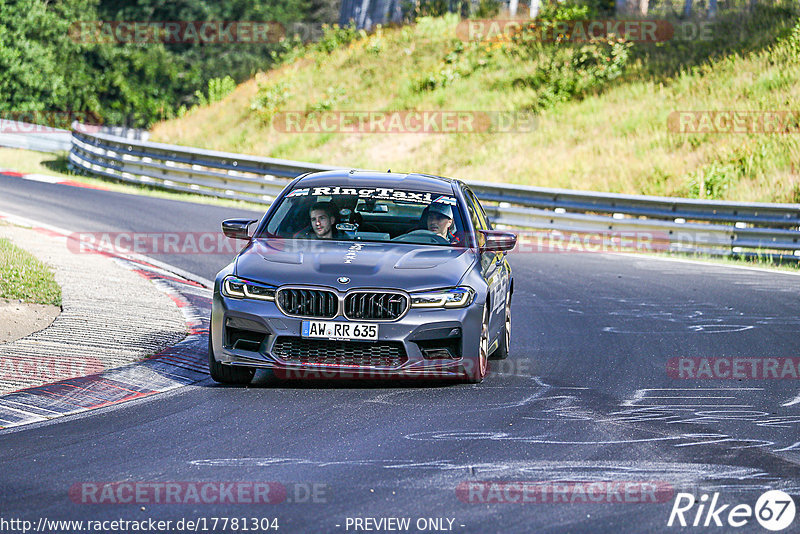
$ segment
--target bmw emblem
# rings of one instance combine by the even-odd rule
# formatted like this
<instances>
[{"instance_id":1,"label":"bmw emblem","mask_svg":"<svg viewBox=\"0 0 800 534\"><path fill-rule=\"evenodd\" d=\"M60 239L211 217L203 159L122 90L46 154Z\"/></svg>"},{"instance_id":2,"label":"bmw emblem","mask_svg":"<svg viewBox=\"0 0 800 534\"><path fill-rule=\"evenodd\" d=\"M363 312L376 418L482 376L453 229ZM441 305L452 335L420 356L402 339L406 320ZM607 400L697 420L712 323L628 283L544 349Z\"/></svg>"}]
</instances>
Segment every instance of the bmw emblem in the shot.
<instances>
[{"instance_id":1,"label":"bmw emblem","mask_svg":"<svg viewBox=\"0 0 800 534\"><path fill-rule=\"evenodd\" d=\"M340 277L336 280L341 284L347 284L350 282L350 278L343 276L341 277Z\"/></svg>"}]
</instances>

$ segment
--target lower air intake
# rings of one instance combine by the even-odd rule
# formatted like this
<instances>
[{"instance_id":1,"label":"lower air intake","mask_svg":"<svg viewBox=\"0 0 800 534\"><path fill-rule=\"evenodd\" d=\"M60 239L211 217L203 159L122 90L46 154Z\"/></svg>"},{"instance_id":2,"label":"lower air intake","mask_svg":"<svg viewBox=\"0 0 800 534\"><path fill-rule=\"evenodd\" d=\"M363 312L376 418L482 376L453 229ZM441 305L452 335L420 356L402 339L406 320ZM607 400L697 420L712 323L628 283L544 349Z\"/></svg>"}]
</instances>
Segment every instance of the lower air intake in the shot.
<instances>
[{"instance_id":1,"label":"lower air intake","mask_svg":"<svg viewBox=\"0 0 800 534\"><path fill-rule=\"evenodd\" d=\"M273 348L273 355L287 362L305 364L392 368L400 366L408 360L403 344L399 342L362 342L327 340L317 340L294 337L284 336L277 339Z\"/></svg>"}]
</instances>

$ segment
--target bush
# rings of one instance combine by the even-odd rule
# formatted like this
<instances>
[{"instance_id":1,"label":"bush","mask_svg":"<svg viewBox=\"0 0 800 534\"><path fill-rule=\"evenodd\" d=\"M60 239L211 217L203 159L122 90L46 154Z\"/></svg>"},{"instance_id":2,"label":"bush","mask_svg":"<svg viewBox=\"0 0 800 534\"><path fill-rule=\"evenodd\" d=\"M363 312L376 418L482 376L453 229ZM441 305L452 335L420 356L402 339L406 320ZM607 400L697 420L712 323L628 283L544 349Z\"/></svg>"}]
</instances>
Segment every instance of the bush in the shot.
<instances>
[{"instance_id":1,"label":"bush","mask_svg":"<svg viewBox=\"0 0 800 534\"><path fill-rule=\"evenodd\" d=\"M720 164L715 162L707 167L690 174L686 191L686 195L690 198L711 199L719 199L724 198L728 190L735 181L736 170L732 164Z\"/></svg>"},{"instance_id":2,"label":"bush","mask_svg":"<svg viewBox=\"0 0 800 534\"><path fill-rule=\"evenodd\" d=\"M285 103L292 97L291 86L288 82L282 81L281 82L260 86L256 95L253 99L251 103L250 109L258 113L264 121L268 121L279 111L280 111Z\"/></svg>"},{"instance_id":3,"label":"bush","mask_svg":"<svg viewBox=\"0 0 800 534\"><path fill-rule=\"evenodd\" d=\"M568 1L561 2L557 1L544 2L541 10L537 18L540 21L570 21L583 20L597 18L598 14L598 7L596 3L592 3Z\"/></svg>"},{"instance_id":4,"label":"bush","mask_svg":"<svg viewBox=\"0 0 800 534\"><path fill-rule=\"evenodd\" d=\"M540 87L536 100L531 106L535 111L546 109L559 102L564 102L596 90L622 75L628 63L630 43L618 38L618 40L587 44L576 48L564 48L554 55L548 63L538 68L532 85Z\"/></svg>"},{"instance_id":5,"label":"bush","mask_svg":"<svg viewBox=\"0 0 800 534\"><path fill-rule=\"evenodd\" d=\"M460 41L455 41L453 47L444 57L436 70L421 73L410 82L411 92L421 93L447 87L481 69L488 69L511 74L497 79L493 85L495 89L526 87L537 90L537 96L528 107L535 111L546 109L559 102L564 102L596 90L623 75L629 63L632 44L621 39L594 40L585 44L565 42L559 39L552 43L544 43L541 39L541 31L541 23L523 28L512 35L499 35L491 42L471 42L466 45ZM531 74L515 74L520 71L513 67L524 66Z\"/></svg>"},{"instance_id":6,"label":"bush","mask_svg":"<svg viewBox=\"0 0 800 534\"><path fill-rule=\"evenodd\" d=\"M499 13L501 5L504 5L498 0L479 0L478 6L472 15L474 18L485 19L496 17Z\"/></svg>"},{"instance_id":7,"label":"bush","mask_svg":"<svg viewBox=\"0 0 800 534\"><path fill-rule=\"evenodd\" d=\"M441 17L454 10L451 7L449 0L411 0L403 3L402 11L411 22L421 17ZM461 12L461 3L458 4L458 11Z\"/></svg>"},{"instance_id":8,"label":"bush","mask_svg":"<svg viewBox=\"0 0 800 534\"><path fill-rule=\"evenodd\" d=\"M236 82L230 76L226 76L223 78L213 78L208 81L208 89L207 96L200 91L196 91L195 94L198 100L198 105L202 106L206 106L220 101L235 90L236 86Z\"/></svg>"},{"instance_id":9,"label":"bush","mask_svg":"<svg viewBox=\"0 0 800 534\"><path fill-rule=\"evenodd\" d=\"M800 20L798 20L797 24L792 28L788 36L780 41L778 46L782 46L788 58L796 62L800 61Z\"/></svg>"},{"instance_id":10,"label":"bush","mask_svg":"<svg viewBox=\"0 0 800 534\"><path fill-rule=\"evenodd\" d=\"M358 30L352 21L348 26L339 26L338 24L328 25L323 25L323 36L313 47L315 50L329 54L340 47L346 46L355 41L362 38L366 38L367 34L364 30Z\"/></svg>"},{"instance_id":11,"label":"bush","mask_svg":"<svg viewBox=\"0 0 800 534\"><path fill-rule=\"evenodd\" d=\"M350 100L346 93L346 90L342 87L329 87L326 90L324 99L313 104L309 104L306 108L307 115L313 115L320 112L333 110L338 105L348 103Z\"/></svg>"}]
</instances>

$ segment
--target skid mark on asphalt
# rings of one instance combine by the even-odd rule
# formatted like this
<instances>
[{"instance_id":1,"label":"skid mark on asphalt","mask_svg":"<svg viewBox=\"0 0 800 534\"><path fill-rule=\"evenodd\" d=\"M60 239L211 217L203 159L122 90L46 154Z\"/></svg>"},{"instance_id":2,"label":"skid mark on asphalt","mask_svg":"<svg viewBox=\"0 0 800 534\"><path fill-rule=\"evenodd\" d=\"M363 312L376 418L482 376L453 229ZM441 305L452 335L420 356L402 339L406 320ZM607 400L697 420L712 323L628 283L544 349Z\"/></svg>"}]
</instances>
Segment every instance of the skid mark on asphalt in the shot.
<instances>
[{"instance_id":1,"label":"skid mark on asphalt","mask_svg":"<svg viewBox=\"0 0 800 534\"><path fill-rule=\"evenodd\" d=\"M418 407L424 409L430 408L432 403L436 404L432 398L440 395L444 398L450 399L451 406L437 404L437 413L473 413L521 408L534 402L552 388L537 376L521 377L531 381L523 386L510 387L503 385L494 385L491 377L479 385L446 391L431 390L430 395L422 399L413 391L399 390L382 393L363 401L367 403L403 407ZM519 398L497 403L497 388L514 390L519 389ZM463 395L465 401L469 399L469 405L453 401L453 395ZM509 396L518 393L512 391Z\"/></svg>"},{"instance_id":2,"label":"skid mark on asphalt","mask_svg":"<svg viewBox=\"0 0 800 534\"><path fill-rule=\"evenodd\" d=\"M335 470L339 468L373 470L393 470L394 476L380 481L371 480L367 485L392 487L454 489L464 480L483 478L514 480L534 480L538 482L563 481L629 481L634 480L667 482L677 491L693 491L697 493L724 489L742 492L780 488L787 489L798 488L794 481L785 480L753 467L706 463L650 461L607 461L511 460L468 462L459 462L451 460L401 460L352 459L331 461L294 457L264 457L260 458L215 458L188 461L191 466L213 468L249 468L258 467L289 471L296 476L298 469Z\"/></svg>"},{"instance_id":3,"label":"skid mark on asphalt","mask_svg":"<svg viewBox=\"0 0 800 534\"><path fill-rule=\"evenodd\" d=\"M688 331L700 333L726 333L739 332L755 328L751 325L721 324L699 324L697 325L687 325L686 328ZM623 334L649 334L654 331L651 329L636 330L609 326L602 328L604 332ZM661 333L683 333L687 331L681 328L680 329L671 331L657 330Z\"/></svg>"},{"instance_id":4,"label":"skid mark on asphalt","mask_svg":"<svg viewBox=\"0 0 800 534\"><path fill-rule=\"evenodd\" d=\"M615 319L616 324L603 326L601 331L620 334L651 334L655 328L641 325L643 320L662 323L657 329L659 333L683 334L692 332L706 334L740 332L766 326L772 331L796 332L800 326L800 317L792 317L746 314L730 306L725 306L705 301L679 300L658 302L634 298L599 296L594 301L581 303L571 299L552 302L550 306L561 309L566 313L589 314L593 316L605 316Z\"/></svg>"},{"instance_id":5,"label":"skid mark on asphalt","mask_svg":"<svg viewBox=\"0 0 800 534\"><path fill-rule=\"evenodd\" d=\"M480 443L484 452L478 461L441 460L356 458L331 460L311 457L216 458L189 461L191 465L211 468L260 467L290 472L295 475L302 469L357 469L367 471L390 468L398 474L385 484L394 487L454 489L460 482L484 477L546 481L582 480L625 481L633 480L664 481L681 490L697 493L713 491L752 492L778 488L788 491L800 490L800 471L784 455L800 448L795 438L787 442L784 429L798 421L795 417L777 416L757 406L750 396L763 388L642 389L607 409L600 409L591 389L551 386L538 377L514 377L514 382L489 378L484 384L492 387L463 390L470 396L472 405L491 404L499 388L519 400L469 409L470 413L480 410L497 410L515 424L500 430L460 428L404 434L403 438L413 442L427 442L426 450L437 451L439 443L458 442L470 447ZM416 401L401 390L381 393L364 402L404 407L415 411L435 408L438 413L444 407L436 398L437 391L423 401ZM535 460L507 458L507 451L518 450L519 445L531 446L530 452L561 450L566 459ZM587 451L594 456L619 445L631 452L621 460L574 462L575 455ZM698 462L641 461L636 451L670 456L669 449L691 452ZM766 439L750 439L747 424L773 431ZM465 413L463 404L452 398L453 391L447 391L449 399ZM765 453L769 454L771 469L762 467ZM696 425L723 425L721 431ZM714 459L724 457L730 464L714 463ZM653 453L653 446L658 446L662 453ZM384 484L371 479L370 485Z\"/></svg>"},{"instance_id":6,"label":"skid mark on asphalt","mask_svg":"<svg viewBox=\"0 0 800 534\"><path fill-rule=\"evenodd\" d=\"M408 433L397 436L419 444L435 455L440 445L455 442L471 451L477 445L483 452L477 461L425 459L418 456L382 459L376 454L366 458L272 457L199 459L188 462L193 466L211 468L267 468L277 476L315 469L334 480L342 469L364 471L365 485L454 491L463 481L482 480L591 481L664 481L680 491L699 492L762 492L773 488L796 492L800 487L800 468L788 456L800 447L794 435L788 436L784 429L795 424L797 418L772 414L752 396L764 390L760 387L639 389L628 398L609 405L598 401L592 389L549 385L541 378L510 375L489 376L480 387L445 391L433 390L422 400L399 390L378 393L362 402L403 408L421 414L448 409L438 396L446 397L459 414L491 410L514 424L489 430L461 425L453 429ZM519 450L520 444L535 457L539 451L551 457L554 451L565 459L508 458L508 451ZM575 463L576 454L594 458L615 450L629 451L620 459L595 459ZM672 450L681 455L690 454L696 462L668 462ZM748 429L767 429L766 439L754 439ZM387 468L397 474L392 477L372 476L374 472ZM662 461L643 461L640 453L665 459ZM498 388L509 401L498 403ZM469 407L458 399L461 392L469 399ZM720 425L722 429L699 426Z\"/></svg>"},{"instance_id":7,"label":"skid mark on asphalt","mask_svg":"<svg viewBox=\"0 0 800 534\"><path fill-rule=\"evenodd\" d=\"M759 427L788 429L796 427L800 422L800 415L779 415L769 411L772 407L760 407L754 404L757 399L748 394L752 392L764 391L764 388L664 388L660 389L638 389L631 398L623 401L620 406L628 409L609 414L609 418L615 418L619 421L631 421L644 417L651 421L661 421L670 424L707 424L723 423L730 425L737 423L748 423Z\"/></svg>"},{"instance_id":8,"label":"skid mark on asphalt","mask_svg":"<svg viewBox=\"0 0 800 534\"><path fill-rule=\"evenodd\" d=\"M685 464L699 467L688 479L668 470L659 477L646 479L666 481L674 485L697 486L703 491L761 491L777 488L796 492L800 487L800 470L795 452L800 448L795 431L788 436L785 428L796 428L800 417L777 415L743 400L742 395L749 395L762 388L706 388L701 390L655 389L640 390L622 403L617 411L600 411L595 408L599 403L576 392L566 394L554 386L549 394L536 399L527 406L526 413L515 418L514 427L497 431L462 429L418 432L404 435L410 441L434 443L458 442L470 447L483 442L481 448L502 455L504 450L516 450L522 443L546 454L555 446L569 457L579 453L595 456L612 447L630 447L629 457L637 458L637 450L652 455L654 446L658 446L668 458L670 449L689 452L701 462ZM723 476L710 476L701 469L702 460L725 457L731 465L717 466L727 470ZM619 480L607 464L598 468L595 474L605 480ZM521 418L536 423L532 430L517 421ZM640 461L620 461L619 466L638 466ZM497 476L523 476L512 471ZM718 425L705 431L698 425ZM592 473L578 473L579 481ZM593 461L586 464L593 466L603 463ZM558 476L552 472L542 476Z\"/></svg>"},{"instance_id":9,"label":"skid mark on asphalt","mask_svg":"<svg viewBox=\"0 0 800 534\"><path fill-rule=\"evenodd\" d=\"M775 412L776 406L758 406L759 399L752 394L765 390L759 387L740 387L736 388L653 388L639 389L628 399L623 400L619 406L622 410L612 411L597 419L597 423L659 423L678 428L677 425L714 425L725 428L725 432L694 435L703 436L703 440L675 443L676 448L701 444L724 443L729 450L748 448L761 448L774 452L785 452L795 433L789 435L782 429L796 429L800 421L800 415L780 415ZM758 439L746 437L749 433L757 431L762 436L766 429L769 439ZM693 434L680 434L685 438L690 439Z\"/></svg>"},{"instance_id":10,"label":"skid mark on asphalt","mask_svg":"<svg viewBox=\"0 0 800 534\"><path fill-rule=\"evenodd\" d=\"M503 403L503 413L510 418L536 422L534 433L526 430L524 425L496 431L466 429L429 431L406 434L404 438L412 441L521 443L533 445L597 448L612 445L641 445L661 443L676 448L715 446L730 451L753 449L777 453L797 449L793 433L789 436L784 429L795 429L800 423L799 415L779 415L770 408L756 405L752 394L764 390L757 388L641 389L619 404L619 410L598 411L596 402L582 396L585 391L550 386L538 379L541 388L536 394L522 397L518 403ZM509 411L508 407L525 409L518 412ZM701 427L714 425L707 430Z\"/></svg>"},{"instance_id":11,"label":"skid mark on asphalt","mask_svg":"<svg viewBox=\"0 0 800 534\"><path fill-rule=\"evenodd\" d=\"M645 443L661 441L673 441L681 438L672 436L664 437L629 438L618 440L571 440L552 438L545 435L537 435L515 434L505 432L435 431L406 434L405 439L421 441L477 441L481 440L519 442L529 444L552 445L585 445L598 446Z\"/></svg>"},{"instance_id":12,"label":"skid mark on asphalt","mask_svg":"<svg viewBox=\"0 0 800 534\"><path fill-rule=\"evenodd\" d=\"M646 461L573 461L525 460L467 463L461 463L450 460L435 460L431 461L358 459L327 461L295 457L264 457L260 458L223 458L191 460L190 465L201 467L267 467L306 466L320 468L343 466L367 466L401 470L459 471L485 475L500 476L538 475L552 477L558 480L607 480L609 474L614 474L615 478L626 479L637 476L671 473L675 479L692 480L699 476L744 480L763 479L769 475L755 468L716 464Z\"/></svg>"},{"instance_id":13,"label":"skid mark on asphalt","mask_svg":"<svg viewBox=\"0 0 800 534\"><path fill-rule=\"evenodd\" d=\"M599 411L591 400L583 398L583 393L592 394L588 388L557 387L548 384L539 377L512 377L525 382L521 386L504 382L509 377L488 378L481 387L465 389L463 393L470 403L454 402L452 391L443 392L433 391L423 400L402 390L381 393L363 402L424 410L434 405L439 413L475 413L496 411L507 416L540 423L535 433L528 433L518 427L512 431L492 431L461 429L453 431L445 430L406 434L405 439L417 441L469 441L514 442L536 445L590 446L635 445L661 442L677 448L717 445L732 451L756 448L784 453L794 440L783 429L795 429L800 423L800 415L777 415L773 408L757 405L753 394L763 391L762 387L640 389L619 403L618 409ZM607 432L609 424L626 427L621 437L591 438L604 426L603 433ZM708 431L697 431L696 427L682 431L678 425L716 426ZM644 423L668 424L659 431L653 430ZM497 402L497 389L503 389L507 401ZM447 395L450 408L435 398L439 395ZM766 431L769 439L759 439L751 437L755 431L760 435ZM559 436L576 435L587 436L583 439L566 439Z\"/></svg>"},{"instance_id":14,"label":"skid mark on asphalt","mask_svg":"<svg viewBox=\"0 0 800 534\"><path fill-rule=\"evenodd\" d=\"M729 403L709 402L709 400L718 401L725 401L737 398L737 392L764 391L759 386L751 388L694 388L690 389L682 388L645 388L636 390L631 398L622 401L621 406L676 406L675 400L684 400L692 402L702 401L702 404L694 404L695 407L716 407L728 405L728 407L751 407L751 405L733 405ZM681 408L689 406L685 404L676 404ZM671 402L660 402L667 399ZM651 401L655 404L644 404Z\"/></svg>"},{"instance_id":15,"label":"skid mark on asphalt","mask_svg":"<svg viewBox=\"0 0 800 534\"><path fill-rule=\"evenodd\" d=\"M208 379L206 359L209 308L211 304L211 291L194 282L175 277L173 273L145 262L119 258L114 258L122 265L147 278L180 305L189 333L183 341L156 354L141 362L116 368L97 374L58 382L15 392L0 396L0 429L13 427L92 410L149 396Z\"/></svg>"},{"instance_id":16,"label":"skid mark on asphalt","mask_svg":"<svg viewBox=\"0 0 800 534\"><path fill-rule=\"evenodd\" d=\"M792 399L787 401L786 403L782 404L782 406L786 407L795 405L799 403L800 403L800 394L799 394L794 398Z\"/></svg>"}]
</instances>

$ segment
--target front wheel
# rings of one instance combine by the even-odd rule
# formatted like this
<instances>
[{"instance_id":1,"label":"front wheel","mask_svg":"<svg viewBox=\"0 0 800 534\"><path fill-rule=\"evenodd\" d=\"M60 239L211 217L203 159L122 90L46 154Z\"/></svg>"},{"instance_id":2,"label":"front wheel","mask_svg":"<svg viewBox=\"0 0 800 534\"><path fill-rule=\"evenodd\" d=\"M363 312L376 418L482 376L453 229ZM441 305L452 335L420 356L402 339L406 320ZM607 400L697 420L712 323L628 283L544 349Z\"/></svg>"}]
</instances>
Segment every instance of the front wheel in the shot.
<instances>
[{"instance_id":1,"label":"front wheel","mask_svg":"<svg viewBox=\"0 0 800 534\"><path fill-rule=\"evenodd\" d=\"M213 344L210 331L209 330L208 345L209 366L210 374L213 380L219 383L235 385L245 385L250 383L255 373L255 369L243 367L229 366L224 365L218 362L214 355Z\"/></svg>"},{"instance_id":2,"label":"front wheel","mask_svg":"<svg viewBox=\"0 0 800 534\"><path fill-rule=\"evenodd\" d=\"M479 354L477 360L470 360L469 363L471 368L467 368L467 381L470 383L480 383L485 378L488 365L489 333L489 302L487 301L484 306L479 345Z\"/></svg>"}]
</instances>

